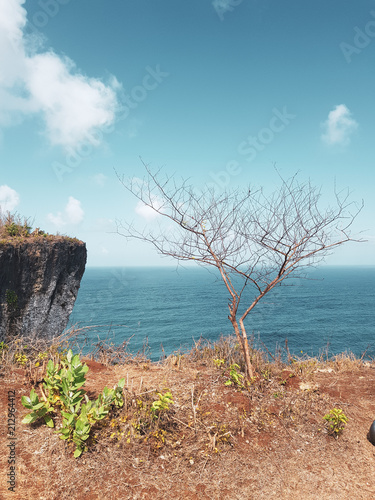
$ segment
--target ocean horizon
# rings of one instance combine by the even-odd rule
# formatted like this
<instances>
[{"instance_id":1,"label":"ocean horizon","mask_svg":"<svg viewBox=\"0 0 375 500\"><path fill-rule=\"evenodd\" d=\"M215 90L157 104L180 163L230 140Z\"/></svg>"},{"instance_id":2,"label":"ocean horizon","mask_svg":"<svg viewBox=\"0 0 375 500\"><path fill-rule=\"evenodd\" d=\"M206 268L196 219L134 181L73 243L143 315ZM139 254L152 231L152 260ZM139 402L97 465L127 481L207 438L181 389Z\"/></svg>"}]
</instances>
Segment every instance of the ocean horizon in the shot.
<instances>
[{"instance_id":1,"label":"ocean horizon","mask_svg":"<svg viewBox=\"0 0 375 500\"><path fill-rule=\"evenodd\" d=\"M233 329L228 317L228 304L229 295L223 282L213 272L201 267L172 267L88 267L84 273L75 306L70 318L69 326L90 327L86 330L87 344L85 349L89 351L99 338L119 344L130 338L128 349L135 354L147 340L150 358L155 361L178 350L188 350L201 337L211 341L233 334ZM356 356L375 357L375 266L323 266L307 269L308 279L293 278L268 293L249 314L245 321L248 337L253 337L255 346L262 348L264 344L272 354L278 346L284 347L286 338L291 353L298 355L305 353L312 356L319 355L323 350L331 355L351 350ZM253 294L248 289L241 311L249 304Z\"/></svg>"}]
</instances>

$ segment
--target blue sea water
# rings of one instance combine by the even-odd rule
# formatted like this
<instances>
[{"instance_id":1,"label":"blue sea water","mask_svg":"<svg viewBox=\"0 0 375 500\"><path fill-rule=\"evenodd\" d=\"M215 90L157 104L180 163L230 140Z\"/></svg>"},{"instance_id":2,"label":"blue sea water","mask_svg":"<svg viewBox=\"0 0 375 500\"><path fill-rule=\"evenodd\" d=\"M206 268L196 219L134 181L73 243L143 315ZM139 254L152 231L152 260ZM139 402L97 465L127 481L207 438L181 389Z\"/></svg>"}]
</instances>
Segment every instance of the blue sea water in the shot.
<instances>
[{"instance_id":1,"label":"blue sea water","mask_svg":"<svg viewBox=\"0 0 375 500\"><path fill-rule=\"evenodd\" d=\"M90 268L86 269L70 320L70 324L99 327L87 330L89 344L97 342L98 336L119 343L132 336L128 349L136 353L147 337L152 360L158 360L164 351L166 355L176 350L188 348L202 336L207 339L216 340L221 336L234 333L228 318L228 292L216 274L202 268ZM287 338L291 353L317 355L329 345L329 352L333 354L349 350L359 356L367 349L367 356L375 356L375 267L334 267L322 266L317 269L309 270L308 279L296 279L289 281L289 285L276 288L263 298L248 316L245 322L249 337L252 333L258 346L262 341L272 353L277 345L284 345ZM247 296L249 302L252 295L249 289Z\"/></svg>"}]
</instances>

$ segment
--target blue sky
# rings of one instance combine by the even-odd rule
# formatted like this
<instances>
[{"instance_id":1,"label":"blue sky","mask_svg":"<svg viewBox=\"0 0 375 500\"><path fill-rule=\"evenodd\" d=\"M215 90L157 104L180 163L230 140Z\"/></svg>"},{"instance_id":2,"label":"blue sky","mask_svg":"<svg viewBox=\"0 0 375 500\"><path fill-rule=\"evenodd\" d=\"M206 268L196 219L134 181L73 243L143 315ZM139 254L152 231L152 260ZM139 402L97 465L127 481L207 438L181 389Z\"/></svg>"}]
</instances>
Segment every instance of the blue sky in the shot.
<instances>
[{"instance_id":1,"label":"blue sky","mask_svg":"<svg viewBox=\"0 0 375 500\"><path fill-rule=\"evenodd\" d=\"M305 2L298 0L136 0L0 0L0 205L3 210L11 209L29 217L42 229L78 237L87 242L89 266L165 265L169 263L142 242L129 242L115 233L115 219L135 220L138 225L147 222L146 214L120 184L113 169L129 178L144 176L140 156L155 169L163 167L167 173L190 178L200 188L210 183L228 189L251 184L272 188L278 184L274 163L285 178L299 171L299 177L322 187L325 203L333 198L334 185L352 190L352 199L366 203L354 226L354 232L365 230L366 243L345 245L327 259L327 264L375 264L374 137L375 98L375 0L345 2L341 0Z\"/></svg>"}]
</instances>

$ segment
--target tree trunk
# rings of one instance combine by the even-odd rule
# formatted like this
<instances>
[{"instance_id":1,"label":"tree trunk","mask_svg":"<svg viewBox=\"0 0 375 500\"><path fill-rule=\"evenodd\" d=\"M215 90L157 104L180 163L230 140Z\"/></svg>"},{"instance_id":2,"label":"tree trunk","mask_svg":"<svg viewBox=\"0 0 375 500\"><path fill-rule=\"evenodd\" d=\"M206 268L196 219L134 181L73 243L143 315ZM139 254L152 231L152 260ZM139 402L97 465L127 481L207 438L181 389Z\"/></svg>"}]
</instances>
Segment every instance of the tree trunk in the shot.
<instances>
[{"instance_id":1,"label":"tree trunk","mask_svg":"<svg viewBox=\"0 0 375 500\"><path fill-rule=\"evenodd\" d=\"M253 367L250 358L250 354L249 349L248 340L245 328L242 320L240 318L240 325L242 334L243 342L243 348L246 364L246 365L248 372L248 378L252 378L254 376Z\"/></svg>"},{"instance_id":2,"label":"tree trunk","mask_svg":"<svg viewBox=\"0 0 375 500\"><path fill-rule=\"evenodd\" d=\"M241 333L240 331L239 326L235 318L229 318L233 326L238 340L241 346L244 357L247 374L247 378L251 379L254 375L253 367L250 358L249 348L247 336L243 323L240 321L241 328ZM242 337L241 335L242 331Z\"/></svg>"}]
</instances>

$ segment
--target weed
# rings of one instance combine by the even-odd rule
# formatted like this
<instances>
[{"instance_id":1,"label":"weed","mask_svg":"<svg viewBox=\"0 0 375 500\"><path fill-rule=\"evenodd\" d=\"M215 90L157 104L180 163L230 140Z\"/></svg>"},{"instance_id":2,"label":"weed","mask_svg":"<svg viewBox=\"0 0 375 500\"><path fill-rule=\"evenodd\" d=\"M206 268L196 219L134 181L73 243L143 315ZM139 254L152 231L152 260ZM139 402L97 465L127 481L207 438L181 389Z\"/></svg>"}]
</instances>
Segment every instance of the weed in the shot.
<instances>
[{"instance_id":1,"label":"weed","mask_svg":"<svg viewBox=\"0 0 375 500\"><path fill-rule=\"evenodd\" d=\"M224 365L225 361L224 359L216 358L218 359L213 359L213 361L215 365L217 368L221 368Z\"/></svg>"},{"instance_id":2,"label":"weed","mask_svg":"<svg viewBox=\"0 0 375 500\"><path fill-rule=\"evenodd\" d=\"M5 238L24 237L29 237L31 229L30 223L28 218L23 218L16 213L13 214L9 211L5 213L0 213L0 235Z\"/></svg>"},{"instance_id":3,"label":"weed","mask_svg":"<svg viewBox=\"0 0 375 500\"><path fill-rule=\"evenodd\" d=\"M277 399L278 398L282 399L284 395L282 394L284 393L278 392L277 392L273 394L273 397Z\"/></svg>"},{"instance_id":4,"label":"weed","mask_svg":"<svg viewBox=\"0 0 375 500\"><path fill-rule=\"evenodd\" d=\"M40 366L40 362L43 362L48 357L48 353L46 352L40 352L42 353L38 353L37 358L35 361L34 365L35 367L39 367Z\"/></svg>"},{"instance_id":5,"label":"weed","mask_svg":"<svg viewBox=\"0 0 375 500\"><path fill-rule=\"evenodd\" d=\"M261 374L264 379L268 381L271 377L271 369L270 371L269 367L267 367L262 370L261 369Z\"/></svg>"},{"instance_id":6,"label":"weed","mask_svg":"<svg viewBox=\"0 0 375 500\"><path fill-rule=\"evenodd\" d=\"M228 386L233 384L241 388L245 387L244 386L242 382L244 378L242 374L238 372L239 368L240 368L238 364L234 363L234 364L230 365L229 378L224 384Z\"/></svg>"},{"instance_id":7,"label":"weed","mask_svg":"<svg viewBox=\"0 0 375 500\"><path fill-rule=\"evenodd\" d=\"M169 415L171 409L170 406L174 403L172 394L168 389L165 393L158 392L156 401L152 395L153 391L148 391L131 399L126 399L126 404L123 410L123 417L112 418L109 426L111 429L110 439L115 439L124 443L129 444L139 441L149 444L152 451L156 451L170 443L171 433L175 427L175 423L170 420Z\"/></svg>"},{"instance_id":8,"label":"weed","mask_svg":"<svg viewBox=\"0 0 375 500\"><path fill-rule=\"evenodd\" d=\"M29 360L29 358L25 354L21 352L17 352L14 356L14 359L16 363L24 367L27 363Z\"/></svg>"},{"instance_id":9,"label":"weed","mask_svg":"<svg viewBox=\"0 0 375 500\"><path fill-rule=\"evenodd\" d=\"M333 408L322 418L326 421L328 426L328 430L330 434L337 438L343 431L348 421L348 417L344 414L342 410L337 408Z\"/></svg>"},{"instance_id":10,"label":"weed","mask_svg":"<svg viewBox=\"0 0 375 500\"><path fill-rule=\"evenodd\" d=\"M6 292L6 302L8 307L10 311L14 311L17 309L18 305L18 297L16 293L12 290L7 289Z\"/></svg>"},{"instance_id":11,"label":"weed","mask_svg":"<svg viewBox=\"0 0 375 500\"><path fill-rule=\"evenodd\" d=\"M160 414L164 411L168 411L169 409L169 405L174 404L174 401L172 400L172 396L171 392L167 391L164 395L159 392L157 394L159 398L159 399L153 402L151 406L151 410L154 418L159 418Z\"/></svg>"},{"instance_id":12,"label":"weed","mask_svg":"<svg viewBox=\"0 0 375 500\"><path fill-rule=\"evenodd\" d=\"M34 389L32 389L29 397L25 396L22 396L21 401L24 407L32 410L33 411L26 415L22 421L22 423L29 424L41 418L43 418L47 426L54 427L53 421L50 415L46 414L53 412L53 407L46 401L39 401L39 398Z\"/></svg>"},{"instance_id":13,"label":"weed","mask_svg":"<svg viewBox=\"0 0 375 500\"><path fill-rule=\"evenodd\" d=\"M42 417L48 427L55 427L51 415L60 410L62 417L62 426L57 432L61 439L73 442L76 447L74 454L75 459L87 450L86 442L90 435L92 426L97 422L105 418L109 413L113 405L119 408L123 406L123 399L122 395L125 379L121 379L114 389L105 388L95 401L90 401L82 388L85 383L85 375L88 370L88 366L80 362L79 355L74 355L70 349L64 357L55 365L51 359L47 365L47 372L44 380L42 392L43 401L40 401L33 388L29 397L24 396L20 399L24 406L33 411L24 417L22 422L28 424L33 422Z\"/></svg>"}]
</instances>

